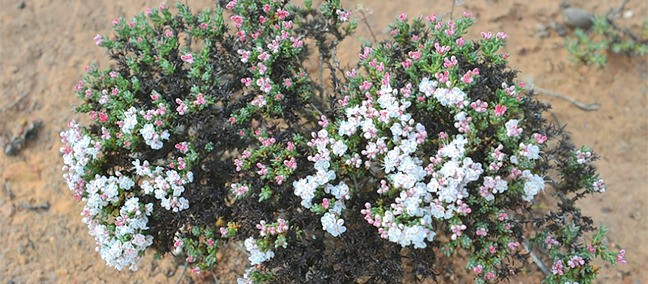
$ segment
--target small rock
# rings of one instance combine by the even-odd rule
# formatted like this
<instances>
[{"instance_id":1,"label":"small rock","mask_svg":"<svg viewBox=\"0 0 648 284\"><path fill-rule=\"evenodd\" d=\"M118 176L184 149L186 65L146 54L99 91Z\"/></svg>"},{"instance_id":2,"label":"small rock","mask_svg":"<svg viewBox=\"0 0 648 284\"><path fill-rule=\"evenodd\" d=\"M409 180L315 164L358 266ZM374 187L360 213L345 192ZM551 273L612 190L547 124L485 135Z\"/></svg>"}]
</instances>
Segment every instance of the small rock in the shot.
<instances>
[{"instance_id":1,"label":"small rock","mask_svg":"<svg viewBox=\"0 0 648 284\"><path fill-rule=\"evenodd\" d=\"M5 147L5 154L11 156L17 155L23 148L26 142L31 139L36 138L39 130L42 127L43 121L39 119L33 121L28 123L17 135L14 135L9 143Z\"/></svg>"},{"instance_id":2,"label":"small rock","mask_svg":"<svg viewBox=\"0 0 648 284\"><path fill-rule=\"evenodd\" d=\"M575 28L588 29L593 23L593 15L586 11L578 8L570 7L563 10L563 18L565 25Z\"/></svg>"},{"instance_id":3,"label":"small rock","mask_svg":"<svg viewBox=\"0 0 648 284\"><path fill-rule=\"evenodd\" d=\"M13 216L14 212L15 212L13 203L9 202L5 202L4 204L0 205L0 215L5 219L7 219Z\"/></svg>"},{"instance_id":4,"label":"small rock","mask_svg":"<svg viewBox=\"0 0 648 284\"><path fill-rule=\"evenodd\" d=\"M26 6L26 5L25 1L19 1L19 3L15 6L20 10L21 10L25 8Z\"/></svg>"},{"instance_id":5,"label":"small rock","mask_svg":"<svg viewBox=\"0 0 648 284\"><path fill-rule=\"evenodd\" d=\"M549 36L548 27L545 25L540 23L536 25L536 31L535 36L538 38L546 38Z\"/></svg>"},{"instance_id":6,"label":"small rock","mask_svg":"<svg viewBox=\"0 0 648 284\"><path fill-rule=\"evenodd\" d=\"M561 24L556 21L552 21L550 24L550 26L559 36L564 37L567 35L567 32L565 27Z\"/></svg>"}]
</instances>

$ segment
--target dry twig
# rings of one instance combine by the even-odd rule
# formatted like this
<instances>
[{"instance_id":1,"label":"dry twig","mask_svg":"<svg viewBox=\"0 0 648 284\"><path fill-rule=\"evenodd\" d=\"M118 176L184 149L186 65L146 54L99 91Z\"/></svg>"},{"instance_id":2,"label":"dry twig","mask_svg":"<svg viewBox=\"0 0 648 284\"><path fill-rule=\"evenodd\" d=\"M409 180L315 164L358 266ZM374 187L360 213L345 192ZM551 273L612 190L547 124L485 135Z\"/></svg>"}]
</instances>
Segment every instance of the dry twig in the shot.
<instances>
[{"instance_id":1,"label":"dry twig","mask_svg":"<svg viewBox=\"0 0 648 284\"><path fill-rule=\"evenodd\" d=\"M16 105L25 98L28 94L29 93L22 93L16 100L3 107L4 108L0 109L0 114L3 113L9 109L15 106Z\"/></svg>"},{"instance_id":2,"label":"dry twig","mask_svg":"<svg viewBox=\"0 0 648 284\"><path fill-rule=\"evenodd\" d=\"M362 19L361 20L365 25L369 31L372 37L374 42L378 42L376 35L373 30L371 26L368 22L368 19L365 13L365 9L361 7L356 10L362 15Z\"/></svg>"},{"instance_id":3,"label":"dry twig","mask_svg":"<svg viewBox=\"0 0 648 284\"><path fill-rule=\"evenodd\" d=\"M178 279L177 278L176 284L177 284L181 283L182 279L183 279L188 267L188 263L185 261L184 267L182 272Z\"/></svg>"},{"instance_id":4,"label":"dry twig","mask_svg":"<svg viewBox=\"0 0 648 284\"><path fill-rule=\"evenodd\" d=\"M526 90L531 91L535 91L542 94L549 96L554 97L568 101L577 107L583 110L588 111L598 110L600 106L595 103L585 103L576 99L560 94L556 92L539 87L533 86L530 84L532 86L525 87Z\"/></svg>"},{"instance_id":5,"label":"dry twig","mask_svg":"<svg viewBox=\"0 0 648 284\"><path fill-rule=\"evenodd\" d=\"M550 275L550 271L549 269L541 259L530 249L529 243L526 239L523 243L524 248L528 251L531 257L534 262L540 269L545 275Z\"/></svg>"},{"instance_id":6,"label":"dry twig","mask_svg":"<svg viewBox=\"0 0 648 284\"><path fill-rule=\"evenodd\" d=\"M8 181L5 181L4 185L5 189L6 192L10 200L13 200L15 196L12 191L11 189Z\"/></svg>"}]
</instances>

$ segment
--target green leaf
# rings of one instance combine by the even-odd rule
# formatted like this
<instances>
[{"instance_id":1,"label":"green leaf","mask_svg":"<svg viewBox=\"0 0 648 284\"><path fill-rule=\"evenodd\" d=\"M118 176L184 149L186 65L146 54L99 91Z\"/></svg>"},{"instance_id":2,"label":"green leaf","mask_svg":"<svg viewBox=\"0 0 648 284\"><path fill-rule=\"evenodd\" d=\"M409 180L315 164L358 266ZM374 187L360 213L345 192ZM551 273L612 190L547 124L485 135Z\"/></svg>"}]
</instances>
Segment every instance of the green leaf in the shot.
<instances>
[{"instance_id":1,"label":"green leaf","mask_svg":"<svg viewBox=\"0 0 648 284\"><path fill-rule=\"evenodd\" d=\"M259 195L259 202L262 202L269 199L272 195L272 191L269 186L266 186L261 189L261 193Z\"/></svg>"}]
</instances>

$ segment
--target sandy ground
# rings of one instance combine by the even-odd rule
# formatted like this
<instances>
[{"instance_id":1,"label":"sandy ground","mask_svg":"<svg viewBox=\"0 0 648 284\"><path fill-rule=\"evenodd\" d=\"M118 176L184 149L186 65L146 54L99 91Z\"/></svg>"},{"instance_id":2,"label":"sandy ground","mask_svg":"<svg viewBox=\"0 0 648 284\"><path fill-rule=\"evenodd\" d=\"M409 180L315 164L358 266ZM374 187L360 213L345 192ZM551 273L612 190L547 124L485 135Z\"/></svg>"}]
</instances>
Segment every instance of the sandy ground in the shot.
<instances>
[{"instance_id":1,"label":"sandy ground","mask_svg":"<svg viewBox=\"0 0 648 284\"><path fill-rule=\"evenodd\" d=\"M74 202L62 179L59 134L69 119L80 117L72 112L72 106L78 103L71 88L79 80L85 66L94 61L107 65L103 51L94 45L92 38L97 33L110 34L110 21L117 16L130 17L156 2L139 0L53 1L28 1L0 0L0 147L31 120L40 119L45 121L39 135L17 156L0 155L0 282L5 283L79 283L94 282L129 283L161 283L196 280L189 273L183 275L182 263L169 257L154 261L148 254L138 272L118 272L106 266L94 250L95 245L79 215L82 205ZM482 30L503 31L510 35L507 49L511 54L511 66L521 70L520 78L541 87L587 102L597 102L601 107L597 111L585 112L564 101L544 96L539 97L555 106L550 118L568 125L576 144L590 144L603 158L597 164L608 185L609 191L581 202L586 213L594 217L595 223L610 228L608 243L628 250L626 265L603 268L599 283L648 283L648 273L643 269L648 261L648 186L644 179L648 178L648 67L646 58L629 58L610 56L608 66L602 69L569 63L563 38L550 28L544 36L541 27L549 27L552 21L561 21L560 1L491 0L467 1L455 8L455 16L465 10L473 11L478 21L473 36ZM369 10L368 19L378 37L384 36L386 25L402 11L412 16L449 13L452 2L427 0L387 1L360 0L346 3L346 7L355 8L357 4ZM241 253L233 249L223 253L223 265L217 270L224 276L219 283L230 283L232 276L241 271ZM358 38L371 38L367 28L360 25L359 36L343 44L342 62L354 61L359 45ZM633 12L632 18L620 20L619 24L638 23L648 16L647 1L631 0L626 7ZM618 1L598 1L573 0L570 4L603 14ZM186 1L196 8L209 5L210 1Z\"/></svg>"}]
</instances>

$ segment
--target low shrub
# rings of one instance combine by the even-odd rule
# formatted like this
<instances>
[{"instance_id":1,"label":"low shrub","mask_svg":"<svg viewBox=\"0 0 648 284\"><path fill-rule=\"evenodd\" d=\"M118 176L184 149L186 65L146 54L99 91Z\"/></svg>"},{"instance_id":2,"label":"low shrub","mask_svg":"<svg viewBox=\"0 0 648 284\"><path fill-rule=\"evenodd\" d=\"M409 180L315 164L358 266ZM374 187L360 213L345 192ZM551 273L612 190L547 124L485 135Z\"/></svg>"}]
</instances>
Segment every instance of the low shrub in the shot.
<instances>
[{"instance_id":1,"label":"low shrub","mask_svg":"<svg viewBox=\"0 0 648 284\"><path fill-rule=\"evenodd\" d=\"M441 254L456 258L459 251L469 252L467 266L478 283L507 279L527 267L531 253L551 263L546 283L592 282L597 272L592 263L597 257L612 263L623 262L624 251L611 252L603 242L604 229L597 230L575 205L578 199L607 190L591 163L597 157L588 147L575 148L562 127L550 124L541 116L548 108L514 80L517 73L507 67L507 54L499 52L508 35L484 31L477 41L463 37L475 20L468 14L452 21L433 17L410 20L403 14L390 26L391 38L362 47L357 68L344 69L336 58L337 44L354 31L356 23L337 1L326 1L316 9L308 0L303 8L284 1L233 1L196 13L179 3L175 13L163 4L128 21L116 18L114 37L95 36L96 44L105 48L115 65L104 71L92 65L75 89L82 103L76 110L90 115L90 122L83 126L72 121L62 134L65 178L76 199L85 204L82 214L101 256L111 267L135 269L145 251L184 253L196 274L217 266L216 252L227 242L244 242L252 266L238 282L275 282L344 283L362 278L374 282L396 283L404 280L403 255L417 276L435 279ZM316 59L327 70L330 86L315 78L324 76L308 72L307 61ZM543 191L551 194L547 202L556 202L555 211L544 212L534 205Z\"/></svg>"}]
</instances>

